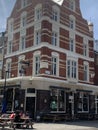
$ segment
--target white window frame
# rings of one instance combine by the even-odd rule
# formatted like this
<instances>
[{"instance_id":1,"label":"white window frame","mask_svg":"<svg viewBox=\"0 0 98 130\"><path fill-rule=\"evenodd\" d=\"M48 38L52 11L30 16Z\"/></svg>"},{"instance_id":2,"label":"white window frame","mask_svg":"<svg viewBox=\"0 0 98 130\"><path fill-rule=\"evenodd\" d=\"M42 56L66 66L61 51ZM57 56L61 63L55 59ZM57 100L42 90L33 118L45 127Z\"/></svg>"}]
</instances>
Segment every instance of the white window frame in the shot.
<instances>
[{"instance_id":1,"label":"white window frame","mask_svg":"<svg viewBox=\"0 0 98 130\"><path fill-rule=\"evenodd\" d=\"M84 61L84 81L89 82L89 63L86 61ZM85 72L86 74L87 77L85 79Z\"/></svg>"},{"instance_id":2,"label":"white window frame","mask_svg":"<svg viewBox=\"0 0 98 130\"><path fill-rule=\"evenodd\" d=\"M77 61L76 60L68 59L67 62L67 78L71 80L77 80L78 75L77 72L78 74L77 65Z\"/></svg>"},{"instance_id":3,"label":"white window frame","mask_svg":"<svg viewBox=\"0 0 98 130\"><path fill-rule=\"evenodd\" d=\"M51 63L51 74L55 76L59 76L59 54L55 52L52 52ZM56 60L56 61L55 62L55 60ZM55 67L56 67L56 68L55 69Z\"/></svg>"},{"instance_id":4,"label":"white window frame","mask_svg":"<svg viewBox=\"0 0 98 130\"><path fill-rule=\"evenodd\" d=\"M69 0L69 9L73 11L75 11L75 0Z\"/></svg>"},{"instance_id":5,"label":"white window frame","mask_svg":"<svg viewBox=\"0 0 98 130\"><path fill-rule=\"evenodd\" d=\"M25 60L25 55L21 55L20 57L19 55L18 64L18 76L24 76L26 74L22 71L24 71L22 68L22 64L19 62ZM20 73L21 70L23 73Z\"/></svg>"},{"instance_id":6,"label":"white window frame","mask_svg":"<svg viewBox=\"0 0 98 130\"><path fill-rule=\"evenodd\" d=\"M20 50L25 50L26 46L26 36L21 36L20 39Z\"/></svg>"},{"instance_id":7,"label":"white window frame","mask_svg":"<svg viewBox=\"0 0 98 130\"><path fill-rule=\"evenodd\" d=\"M12 59L7 59L6 64L6 71L5 69L6 73L6 78L11 78L11 65Z\"/></svg>"},{"instance_id":8,"label":"white window frame","mask_svg":"<svg viewBox=\"0 0 98 130\"><path fill-rule=\"evenodd\" d=\"M35 44L38 45L41 43L41 30L36 30L35 37Z\"/></svg>"},{"instance_id":9,"label":"white window frame","mask_svg":"<svg viewBox=\"0 0 98 130\"><path fill-rule=\"evenodd\" d=\"M58 33L54 31L52 33L52 41L51 39L52 45L57 46L58 42Z\"/></svg>"},{"instance_id":10,"label":"white window frame","mask_svg":"<svg viewBox=\"0 0 98 130\"><path fill-rule=\"evenodd\" d=\"M9 41L8 44L8 48L7 52L8 54L12 53L12 45L13 47L12 41Z\"/></svg>"},{"instance_id":11,"label":"white window frame","mask_svg":"<svg viewBox=\"0 0 98 130\"><path fill-rule=\"evenodd\" d=\"M25 8L27 5L27 0L21 0L21 8Z\"/></svg>"},{"instance_id":12,"label":"white window frame","mask_svg":"<svg viewBox=\"0 0 98 130\"><path fill-rule=\"evenodd\" d=\"M56 21L54 22L59 22L60 20L60 10L57 6L53 6L52 9L52 20Z\"/></svg>"},{"instance_id":13,"label":"white window frame","mask_svg":"<svg viewBox=\"0 0 98 130\"><path fill-rule=\"evenodd\" d=\"M27 19L27 12L23 12L21 15L21 28L22 28L26 27Z\"/></svg>"},{"instance_id":14,"label":"white window frame","mask_svg":"<svg viewBox=\"0 0 98 130\"><path fill-rule=\"evenodd\" d=\"M14 19L12 18L8 20L8 33L13 33L13 29Z\"/></svg>"},{"instance_id":15,"label":"white window frame","mask_svg":"<svg viewBox=\"0 0 98 130\"><path fill-rule=\"evenodd\" d=\"M83 38L83 55L87 57L88 57L88 39L87 38Z\"/></svg>"},{"instance_id":16,"label":"white window frame","mask_svg":"<svg viewBox=\"0 0 98 130\"><path fill-rule=\"evenodd\" d=\"M75 52L75 42L73 38L70 38L69 41L70 50L71 52Z\"/></svg>"},{"instance_id":17,"label":"white window frame","mask_svg":"<svg viewBox=\"0 0 98 130\"><path fill-rule=\"evenodd\" d=\"M37 21L41 19L42 17L42 6L43 5L39 4L35 7L35 21Z\"/></svg>"},{"instance_id":18,"label":"white window frame","mask_svg":"<svg viewBox=\"0 0 98 130\"><path fill-rule=\"evenodd\" d=\"M40 51L36 51L35 53L34 51L33 58L33 69L32 73L33 71L33 76L38 76L36 75L40 74L40 62L41 64L40 56L41 52ZM38 58L38 61L36 62L36 58ZM36 66L36 64L37 62L38 66ZM37 67L38 67L38 68L37 69Z\"/></svg>"},{"instance_id":19,"label":"white window frame","mask_svg":"<svg viewBox=\"0 0 98 130\"><path fill-rule=\"evenodd\" d=\"M72 15L70 15L69 18L69 25L70 29L75 30L75 17Z\"/></svg>"}]
</instances>

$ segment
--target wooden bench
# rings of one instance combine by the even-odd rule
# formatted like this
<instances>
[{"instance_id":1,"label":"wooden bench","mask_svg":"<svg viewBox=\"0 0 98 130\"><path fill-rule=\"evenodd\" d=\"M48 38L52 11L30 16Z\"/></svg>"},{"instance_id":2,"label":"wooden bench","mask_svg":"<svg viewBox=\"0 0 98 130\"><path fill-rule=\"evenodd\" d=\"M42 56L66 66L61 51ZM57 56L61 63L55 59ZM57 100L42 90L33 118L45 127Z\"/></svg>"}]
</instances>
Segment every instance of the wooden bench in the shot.
<instances>
[{"instance_id":1,"label":"wooden bench","mask_svg":"<svg viewBox=\"0 0 98 130\"><path fill-rule=\"evenodd\" d=\"M66 114L47 114L43 116L43 120L52 120L54 122L64 120L66 120Z\"/></svg>"},{"instance_id":2,"label":"wooden bench","mask_svg":"<svg viewBox=\"0 0 98 130\"><path fill-rule=\"evenodd\" d=\"M5 128L6 127L10 127L11 126L10 123L2 122L0 122L0 127Z\"/></svg>"}]
</instances>

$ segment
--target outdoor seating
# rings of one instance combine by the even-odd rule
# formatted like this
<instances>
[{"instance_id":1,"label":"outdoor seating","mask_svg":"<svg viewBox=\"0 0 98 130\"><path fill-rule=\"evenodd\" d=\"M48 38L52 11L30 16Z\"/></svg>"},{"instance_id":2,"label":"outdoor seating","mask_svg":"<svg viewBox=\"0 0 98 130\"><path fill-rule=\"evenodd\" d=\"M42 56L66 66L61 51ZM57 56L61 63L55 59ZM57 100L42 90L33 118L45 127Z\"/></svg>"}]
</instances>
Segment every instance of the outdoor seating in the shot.
<instances>
[{"instance_id":1,"label":"outdoor seating","mask_svg":"<svg viewBox=\"0 0 98 130\"><path fill-rule=\"evenodd\" d=\"M12 130L15 130L17 125L21 127L19 128L32 128L33 129L34 122L32 122L32 119L28 117L21 117L21 120L23 121L19 122L14 121L14 118L10 118L10 117L7 113L6 115L2 115L0 118L0 127L3 128L7 127L12 128L14 129Z\"/></svg>"}]
</instances>

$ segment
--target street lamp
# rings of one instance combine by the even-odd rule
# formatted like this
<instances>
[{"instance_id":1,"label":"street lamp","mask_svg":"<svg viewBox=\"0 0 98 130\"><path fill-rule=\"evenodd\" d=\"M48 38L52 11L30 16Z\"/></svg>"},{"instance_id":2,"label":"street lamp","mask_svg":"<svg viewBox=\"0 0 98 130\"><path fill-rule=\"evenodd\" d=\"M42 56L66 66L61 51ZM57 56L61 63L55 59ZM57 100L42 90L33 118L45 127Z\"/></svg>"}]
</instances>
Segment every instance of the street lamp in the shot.
<instances>
[{"instance_id":1,"label":"street lamp","mask_svg":"<svg viewBox=\"0 0 98 130\"><path fill-rule=\"evenodd\" d=\"M6 99L6 84L7 72L9 74L10 73L8 69L6 72L5 70L5 77L3 78L5 78L3 90L3 95L2 108L2 113L6 113L6 108L7 104Z\"/></svg>"}]
</instances>

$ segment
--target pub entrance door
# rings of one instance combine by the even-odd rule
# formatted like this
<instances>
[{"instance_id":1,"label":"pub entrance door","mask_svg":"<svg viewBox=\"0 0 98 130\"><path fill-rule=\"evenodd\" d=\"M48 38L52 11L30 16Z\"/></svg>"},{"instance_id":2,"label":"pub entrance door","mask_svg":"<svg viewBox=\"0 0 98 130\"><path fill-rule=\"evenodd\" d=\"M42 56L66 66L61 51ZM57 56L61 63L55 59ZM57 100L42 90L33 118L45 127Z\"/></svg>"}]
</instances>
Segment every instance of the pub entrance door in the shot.
<instances>
[{"instance_id":1,"label":"pub entrance door","mask_svg":"<svg viewBox=\"0 0 98 130\"><path fill-rule=\"evenodd\" d=\"M35 112L35 97L26 97L26 110L29 114L30 117L34 119L34 118L35 114L34 116Z\"/></svg>"}]
</instances>

